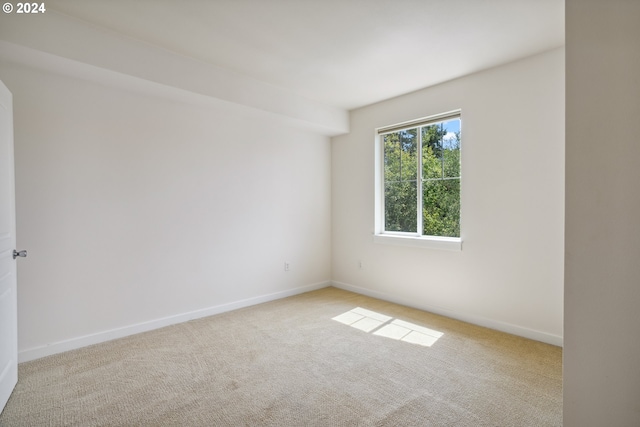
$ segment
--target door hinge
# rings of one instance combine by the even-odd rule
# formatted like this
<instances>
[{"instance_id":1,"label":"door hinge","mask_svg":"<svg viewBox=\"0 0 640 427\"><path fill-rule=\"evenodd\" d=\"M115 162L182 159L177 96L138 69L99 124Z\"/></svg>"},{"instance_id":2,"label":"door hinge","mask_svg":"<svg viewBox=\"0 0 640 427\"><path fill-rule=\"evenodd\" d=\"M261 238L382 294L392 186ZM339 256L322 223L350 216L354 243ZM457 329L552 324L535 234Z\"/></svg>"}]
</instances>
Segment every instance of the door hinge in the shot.
<instances>
[{"instance_id":1,"label":"door hinge","mask_svg":"<svg viewBox=\"0 0 640 427\"><path fill-rule=\"evenodd\" d=\"M14 250L13 251L13 259L15 259L18 257L27 257L27 251L25 250L20 251Z\"/></svg>"}]
</instances>

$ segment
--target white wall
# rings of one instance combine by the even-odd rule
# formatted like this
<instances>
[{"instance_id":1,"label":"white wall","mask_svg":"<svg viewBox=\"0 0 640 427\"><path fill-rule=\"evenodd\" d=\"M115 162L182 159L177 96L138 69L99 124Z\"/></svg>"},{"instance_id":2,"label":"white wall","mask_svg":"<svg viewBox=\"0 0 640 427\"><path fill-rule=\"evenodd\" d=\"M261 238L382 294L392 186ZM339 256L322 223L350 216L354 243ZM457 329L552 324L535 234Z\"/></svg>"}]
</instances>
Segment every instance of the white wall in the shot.
<instances>
[{"instance_id":1,"label":"white wall","mask_svg":"<svg viewBox=\"0 0 640 427\"><path fill-rule=\"evenodd\" d=\"M0 77L14 94L18 246L30 253L19 265L19 350L24 360L182 320L326 285L330 277L330 146L328 138L282 125L274 119L248 119L236 112L186 105L7 63L0 63ZM292 271L284 273L283 262L290 262Z\"/></svg>"},{"instance_id":2,"label":"white wall","mask_svg":"<svg viewBox=\"0 0 640 427\"><path fill-rule=\"evenodd\" d=\"M561 344L563 332L563 227L564 205L564 50L560 49L356 110L351 113L351 133L332 138L332 272L337 286L376 296L556 344ZM373 244L374 216L374 128L453 110L462 108L462 228L463 250L458 252ZM360 259L364 268L357 268Z\"/></svg>"},{"instance_id":3,"label":"white wall","mask_svg":"<svg viewBox=\"0 0 640 427\"><path fill-rule=\"evenodd\" d=\"M625 0L600 1L566 0L567 102L566 185L565 324L564 372L564 427L637 426L640 422L640 119L640 2Z\"/></svg>"}]
</instances>

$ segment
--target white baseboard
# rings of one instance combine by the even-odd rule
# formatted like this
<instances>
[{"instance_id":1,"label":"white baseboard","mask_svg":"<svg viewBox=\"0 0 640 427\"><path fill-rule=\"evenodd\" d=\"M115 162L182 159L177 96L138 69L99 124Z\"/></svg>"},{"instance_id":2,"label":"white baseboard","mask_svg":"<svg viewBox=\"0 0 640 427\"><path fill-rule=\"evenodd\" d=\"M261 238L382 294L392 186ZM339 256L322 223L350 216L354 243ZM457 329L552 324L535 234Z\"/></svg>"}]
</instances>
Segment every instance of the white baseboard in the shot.
<instances>
[{"instance_id":1,"label":"white baseboard","mask_svg":"<svg viewBox=\"0 0 640 427\"><path fill-rule=\"evenodd\" d=\"M332 282L327 281L299 287L287 290L259 296L175 315L136 324L61 341L38 347L19 351L18 358L19 363L30 361L51 355L136 334L196 319L214 315L254 305L296 295L331 286Z\"/></svg>"},{"instance_id":2,"label":"white baseboard","mask_svg":"<svg viewBox=\"0 0 640 427\"><path fill-rule=\"evenodd\" d=\"M427 304L417 304L415 300L408 300L384 293L336 281L332 281L332 286L345 290L379 299L426 311L481 326L538 341L562 347L564 337L519 326L475 315L467 314L430 306Z\"/></svg>"}]
</instances>

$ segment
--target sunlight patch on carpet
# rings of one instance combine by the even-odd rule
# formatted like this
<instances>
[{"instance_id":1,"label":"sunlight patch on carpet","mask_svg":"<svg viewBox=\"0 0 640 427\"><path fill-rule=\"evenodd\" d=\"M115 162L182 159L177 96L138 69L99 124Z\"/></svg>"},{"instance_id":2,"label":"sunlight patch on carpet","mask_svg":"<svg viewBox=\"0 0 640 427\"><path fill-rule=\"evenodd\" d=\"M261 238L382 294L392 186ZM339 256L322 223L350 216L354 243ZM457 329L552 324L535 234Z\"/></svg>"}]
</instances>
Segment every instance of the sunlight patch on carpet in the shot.
<instances>
[{"instance_id":1,"label":"sunlight patch on carpet","mask_svg":"<svg viewBox=\"0 0 640 427\"><path fill-rule=\"evenodd\" d=\"M360 307L356 307L331 319L360 330L375 335L393 339L423 346L430 347L444 334L438 331L417 325L413 323L394 318L377 312L365 309Z\"/></svg>"}]
</instances>

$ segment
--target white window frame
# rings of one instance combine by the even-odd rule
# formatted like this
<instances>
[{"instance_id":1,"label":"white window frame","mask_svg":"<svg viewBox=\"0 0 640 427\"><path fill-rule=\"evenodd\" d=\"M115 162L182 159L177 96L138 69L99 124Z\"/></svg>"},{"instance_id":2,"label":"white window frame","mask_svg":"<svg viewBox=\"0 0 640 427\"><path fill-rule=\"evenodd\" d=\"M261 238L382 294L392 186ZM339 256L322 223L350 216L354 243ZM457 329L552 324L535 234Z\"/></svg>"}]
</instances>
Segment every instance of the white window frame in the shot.
<instances>
[{"instance_id":1,"label":"white window frame","mask_svg":"<svg viewBox=\"0 0 640 427\"><path fill-rule=\"evenodd\" d=\"M462 251L462 204L461 202L460 237L450 237L422 235L422 209L418 208L417 219L417 232L407 232L385 231L384 152L383 140L381 136L387 133L423 126L456 118L462 120L461 110L454 110L448 112L375 129L375 221L374 242L376 243L457 251ZM418 156L418 180L422 182L422 156ZM422 191L417 191L418 195L417 206L422 207ZM462 186L460 198L462 198Z\"/></svg>"}]
</instances>

